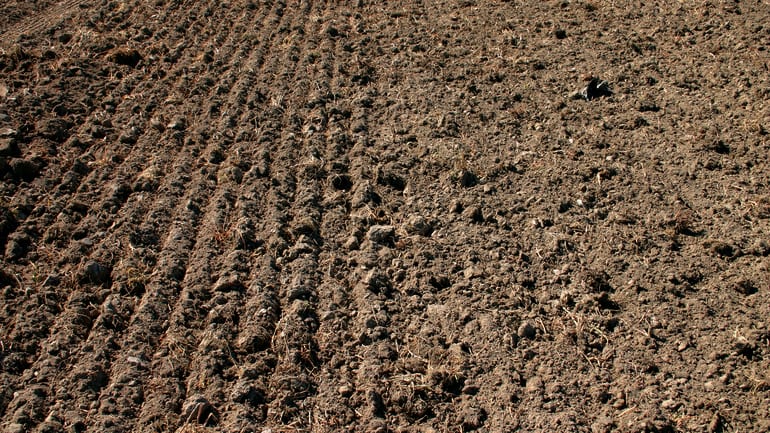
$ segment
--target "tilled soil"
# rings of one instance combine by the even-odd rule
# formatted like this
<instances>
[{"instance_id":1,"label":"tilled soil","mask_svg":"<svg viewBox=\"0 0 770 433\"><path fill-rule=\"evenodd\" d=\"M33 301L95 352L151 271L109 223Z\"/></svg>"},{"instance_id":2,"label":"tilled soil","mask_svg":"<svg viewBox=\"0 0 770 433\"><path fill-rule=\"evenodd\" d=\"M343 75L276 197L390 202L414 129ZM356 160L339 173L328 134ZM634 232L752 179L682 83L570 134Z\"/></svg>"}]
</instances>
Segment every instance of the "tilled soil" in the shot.
<instances>
[{"instance_id":1,"label":"tilled soil","mask_svg":"<svg viewBox=\"0 0 770 433\"><path fill-rule=\"evenodd\" d=\"M770 430L770 172L768 168L770 119L770 7L765 1L456 1L332 2L300 1L49 0L4 2L0 9L0 303L0 430L7 432L272 432L295 431L330 432L764 432Z\"/></svg>"}]
</instances>

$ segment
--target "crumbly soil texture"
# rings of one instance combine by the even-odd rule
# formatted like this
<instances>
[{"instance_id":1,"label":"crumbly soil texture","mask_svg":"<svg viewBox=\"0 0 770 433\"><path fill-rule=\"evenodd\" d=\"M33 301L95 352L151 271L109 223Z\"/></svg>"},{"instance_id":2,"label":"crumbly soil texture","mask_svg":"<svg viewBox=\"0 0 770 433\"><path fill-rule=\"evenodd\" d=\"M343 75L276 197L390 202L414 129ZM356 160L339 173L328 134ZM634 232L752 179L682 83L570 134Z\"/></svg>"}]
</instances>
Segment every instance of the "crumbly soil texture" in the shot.
<instances>
[{"instance_id":1,"label":"crumbly soil texture","mask_svg":"<svg viewBox=\"0 0 770 433\"><path fill-rule=\"evenodd\" d=\"M9 1L0 7L0 432L25 432L765 432L770 430L770 10L766 1L561 1L71 0Z\"/></svg>"}]
</instances>

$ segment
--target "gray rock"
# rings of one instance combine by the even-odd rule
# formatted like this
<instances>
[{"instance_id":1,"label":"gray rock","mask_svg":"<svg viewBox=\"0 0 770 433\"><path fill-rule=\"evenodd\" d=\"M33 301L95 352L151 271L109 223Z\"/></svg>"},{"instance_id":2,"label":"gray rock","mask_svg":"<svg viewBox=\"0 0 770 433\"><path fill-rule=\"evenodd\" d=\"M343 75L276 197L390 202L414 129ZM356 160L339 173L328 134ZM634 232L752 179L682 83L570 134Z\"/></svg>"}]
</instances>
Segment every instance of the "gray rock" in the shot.
<instances>
[{"instance_id":1,"label":"gray rock","mask_svg":"<svg viewBox=\"0 0 770 433\"><path fill-rule=\"evenodd\" d=\"M394 226L388 225L373 225L369 230L367 234L368 239L374 243L385 244L392 242L395 235L395 230Z\"/></svg>"}]
</instances>

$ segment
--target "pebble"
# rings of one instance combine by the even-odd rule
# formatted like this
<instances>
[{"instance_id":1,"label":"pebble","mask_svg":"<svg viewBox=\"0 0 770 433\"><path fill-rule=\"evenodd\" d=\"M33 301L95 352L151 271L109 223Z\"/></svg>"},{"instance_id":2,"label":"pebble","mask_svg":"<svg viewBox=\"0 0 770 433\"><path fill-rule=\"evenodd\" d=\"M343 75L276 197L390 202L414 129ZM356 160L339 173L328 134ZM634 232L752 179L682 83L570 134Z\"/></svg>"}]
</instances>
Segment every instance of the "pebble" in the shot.
<instances>
[{"instance_id":1,"label":"pebble","mask_svg":"<svg viewBox=\"0 0 770 433\"><path fill-rule=\"evenodd\" d=\"M423 236L429 236L433 231L433 227L431 223L427 221L424 217L417 215L419 216L413 216L409 218L405 226L406 231L411 234L417 234Z\"/></svg>"},{"instance_id":2,"label":"pebble","mask_svg":"<svg viewBox=\"0 0 770 433\"><path fill-rule=\"evenodd\" d=\"M483 276L483 270L480 268L476 266L472 266L470 267L469 267L464 270L464 274L465 278L469 279L476 278Z\"/></svg>"},{"instance_id":3,"label":"pebble","mask_svg":"<svg viewBox=\"0 0 770 433\"><path fill-rule=\"evenodd\" d=\"M154 117L150 119L150 126L155 129L161 132L165 130L165 127L161 119L157 117Z\"/></svg>"},{"instance_id":4,"label":"pebble","mask_svg":"<svg viewBox=\"0 0 770 433\"><path fill-rule=\"evenodd\" d=\"M371 241L375 243L384 244L392 241L395 234L395 230L394 226L388 225L374 225L368 230L367 236Z\"/></svg>"},{"instance_id":5,"label":"pebble","mask_svg":"<svg viewBox=\"0 0 770 433\"><path fill-rule=\"evenodd\" d=\"M108 266L94 260L89 260L86 264L83 271L83 279L95 283L105 283L109 282L112 269Z\"/></svg>"}]
</instances>

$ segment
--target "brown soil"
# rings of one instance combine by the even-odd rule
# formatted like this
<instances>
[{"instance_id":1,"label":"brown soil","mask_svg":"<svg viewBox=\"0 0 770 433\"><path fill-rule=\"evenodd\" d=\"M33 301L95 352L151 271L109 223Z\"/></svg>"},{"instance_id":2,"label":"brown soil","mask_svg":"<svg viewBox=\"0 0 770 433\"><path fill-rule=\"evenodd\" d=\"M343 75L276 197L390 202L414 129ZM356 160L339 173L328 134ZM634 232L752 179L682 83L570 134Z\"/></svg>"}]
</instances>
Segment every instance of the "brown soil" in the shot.
<instances>
[{"instance_id":1,"label":"brown soil","mask_svg":"<svg viewBox=\"0 0 770 433\"><path fill-rule=\"evenodd\" d=\"M273 432L296 431L329 432L764 432L770 430L770 143L770 11L765 1L449 1L339 2L247 0L6 1L0 8L0 369L0 430L7 432Z\"/></svg>"}]
</instances>

